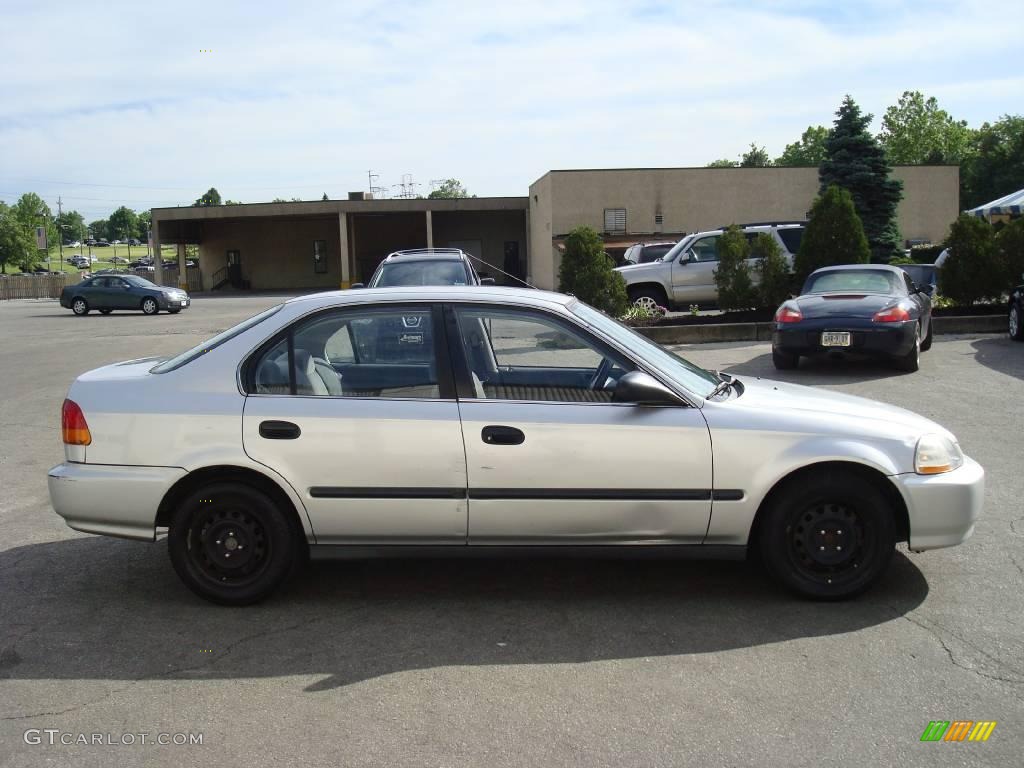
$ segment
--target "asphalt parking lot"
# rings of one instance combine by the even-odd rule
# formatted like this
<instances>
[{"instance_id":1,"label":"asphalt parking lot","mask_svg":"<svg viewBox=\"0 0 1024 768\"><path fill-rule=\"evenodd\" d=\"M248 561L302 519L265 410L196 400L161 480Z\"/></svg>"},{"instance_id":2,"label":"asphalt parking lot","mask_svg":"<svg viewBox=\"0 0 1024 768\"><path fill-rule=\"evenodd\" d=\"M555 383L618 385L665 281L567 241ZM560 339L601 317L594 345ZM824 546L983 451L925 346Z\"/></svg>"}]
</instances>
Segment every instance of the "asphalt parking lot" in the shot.
<instances>
[{"instance_id":1,"label":"asphalt parking lot","mask_svg":"<svg viewBox=\"0 0 1024 768\"><path fill-rule=\"evenodd\" d=\"M948 426L988 472L985 512L973 538L961 547L915 555L901 550L881 586L852 603L820 604L792 600L745 563L655 562L423 562L314 565L268 603L245 609L216 608L191 595L173 573L164 547L73 533L49 507L45 471L62 460L58 411L69 383L81 371L119 360L180 351L280 300L261 297L199 298L180 316L128 314L77 318L51 300L0 303L0 766L70 765L247 766L267 764L325 766L626 766L1019 765L1024 748L1024 476L1024 347L1001 336L937 337L919 372L908 375L870 364L817 364L777 375L766 344L731 343L676 348L699 364L743 376L766 376L872 397L917 411ZM202 733L202 746L26 744L27 729L53 729L72 734ZM999 723L987 743L920 743L920 736L930 720L994 720Z\"/></svg>"}]
</instances>

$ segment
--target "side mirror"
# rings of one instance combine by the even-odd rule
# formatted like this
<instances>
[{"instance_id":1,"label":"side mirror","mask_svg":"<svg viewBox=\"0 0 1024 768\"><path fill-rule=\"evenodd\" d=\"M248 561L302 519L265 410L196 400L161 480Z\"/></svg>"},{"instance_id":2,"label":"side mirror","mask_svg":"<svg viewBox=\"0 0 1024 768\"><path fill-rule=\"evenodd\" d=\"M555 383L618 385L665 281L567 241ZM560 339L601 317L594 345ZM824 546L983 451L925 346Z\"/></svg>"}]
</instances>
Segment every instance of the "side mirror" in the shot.
<instances>
[{"instance_id":1,"label":"side mirror","mask_svg":"<svg viewBox=\"0 0 1024 768\"><path fill-rule=\"evenodd\" d=\"M689 263L693 260L692 251L685 251L680 257L678 261L679 265L684 265Z\"/></svg>"},{"instance_id":2,"label":"side mirror","mask_svg":"<svg viewBox=\"0 0 1024 768\"><path fill-rule=\"evenodd\" d=\"M480 278L480 285L496 285L496 279L489 277Z\"/></svg>"},{"instance_id":3,"label":"side mirror","mask_svg":"<svg viewBox=\"0 0 1024 768\"><path fill-rule=\"evenodd\" d=\"M354 283L350 285L350 289L360 289L365 288L365 284L360 282L361 283Z\"/></svg>"},{"instance_id":4,"label":"side mirror","mask_svg":"<svg viewBox=\"0 0 1024 768\"><path fill-rule=\"evenodd\" d=\"M634 371L625 374L618 381L612 397L612 402L625 403L631 403L643 406L683 405L682 401L672 392L648 374L641 371Z\"/></svg>"}]
</instances>

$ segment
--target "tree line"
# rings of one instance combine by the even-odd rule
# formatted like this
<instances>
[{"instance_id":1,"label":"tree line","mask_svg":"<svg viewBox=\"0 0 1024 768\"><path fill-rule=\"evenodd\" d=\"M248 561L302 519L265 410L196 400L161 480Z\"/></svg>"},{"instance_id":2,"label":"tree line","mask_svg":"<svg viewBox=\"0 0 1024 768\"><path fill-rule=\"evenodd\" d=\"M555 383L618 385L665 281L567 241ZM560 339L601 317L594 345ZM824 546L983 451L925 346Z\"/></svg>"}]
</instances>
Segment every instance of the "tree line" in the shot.
<instances>
[{"instance_id":1,"label":"tree line","mask_svg":"<svg viewBox=\"0 0 1024 768\"><path fill-rule=\"evenodd\" d=\"M874 136L891 165L950 164L960 165L960 208L969 209L998 198L1024 187L1024 116L1007 114L992 123L985 122L978 128L970 128L965 121L956 119L940 106L935 97L927 97L919 91L904 91L897 104L887 107L881 122L881 130ZM710 162L707 167L774 167L821 166L826 157L826 146L831 130L822 125L808 126L798 141L786 145L782 153L773 159L764 147L754 144L736 160L720 159ZM865 115L868 124L873 116Z\"/></svg>"}]
</instances>

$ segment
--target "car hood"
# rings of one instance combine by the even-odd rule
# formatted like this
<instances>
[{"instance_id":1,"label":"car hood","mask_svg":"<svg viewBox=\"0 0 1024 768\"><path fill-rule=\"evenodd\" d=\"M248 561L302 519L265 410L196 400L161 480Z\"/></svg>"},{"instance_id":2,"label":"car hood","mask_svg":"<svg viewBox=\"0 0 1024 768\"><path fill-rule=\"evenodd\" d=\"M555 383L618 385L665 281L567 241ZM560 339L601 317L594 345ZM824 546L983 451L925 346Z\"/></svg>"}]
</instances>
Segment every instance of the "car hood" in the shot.
<instances>
[{"instance_id":1,"label":"car hood","mask_svg":"<svg viewBox=\"0 0 1024 768\"><path fill-rule=\"evenodd\" d=\"M865 398L773 380L740 377L745 392L733 403L764 413L812 418L824 425L821 431L862 432L876 432L885 434L917 437L929 433L936 433L955 439L949 431L940 425L912 411Z\"/></svg>"},{"instance_id":2,"label":"car hood","mask_svg":"<svg viewBox=\"0 0 1024 768\"><path fill-rule=\"evenodd\" d=\"M664 268L665 263L661 261L655 261L642 264L629 264L615 268L615 271L634 277L642 275L646 272L650 272L652 275L660 273L660 270Z\"/></svg>"},{"instance_id":3,"label":"car hood","mask_svg":"<svg viewBox=\"0 0 1024 768\"><path fill-rule=\"evenodd\" d=\"M884 294L860 293L812 294L799 296L796 301L805 319L832 317L870 317L880 310L898 302L900 297Z\"/></svg>"}]
</instances>

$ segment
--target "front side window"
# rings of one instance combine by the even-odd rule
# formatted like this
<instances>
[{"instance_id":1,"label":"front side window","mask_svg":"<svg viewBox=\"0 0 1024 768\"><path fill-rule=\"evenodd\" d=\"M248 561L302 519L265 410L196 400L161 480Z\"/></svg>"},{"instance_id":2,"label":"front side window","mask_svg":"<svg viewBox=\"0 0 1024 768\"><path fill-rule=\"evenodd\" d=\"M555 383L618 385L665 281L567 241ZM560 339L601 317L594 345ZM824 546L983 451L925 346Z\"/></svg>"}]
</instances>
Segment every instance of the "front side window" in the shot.
<instances>
[{"instance_id":1,"label":"front side window","mask_svg":"<svg viewBox=\"0 0 1024 768\"><path fill-rule=\"evenodd\" d=\"M539 312L485 307L457 307L456 312L460 338L467 366L471 374L475 398L556 402L610 402L618 379L634 367L624 358L572 326Z\"/></svg>"},{"instance_id":2,"label":"front side window","mask_svg":"<svg viewBox=\"0 0 1024 768\"><path fill-rule=\"evenodd\" d=\"M717 262L719 258L717 249L718 239L717 235L696 240L691 246L690 250L693 260L700 263L707 262Z\"/></svg>"},{"instance_id":3,"label":"front side window","mask_svg":"<svg viewBox=\"0 0 1024 768\"><path fill-rule=\"evenodd\" d=\"M255 362L250 389L254 394L347 397L440 398L434 342L433 318L430 307L416 306L407 308L363 309L329 312L300 322L287 332L286 336L261 354Z\"/></svg>"}]
</instances>

